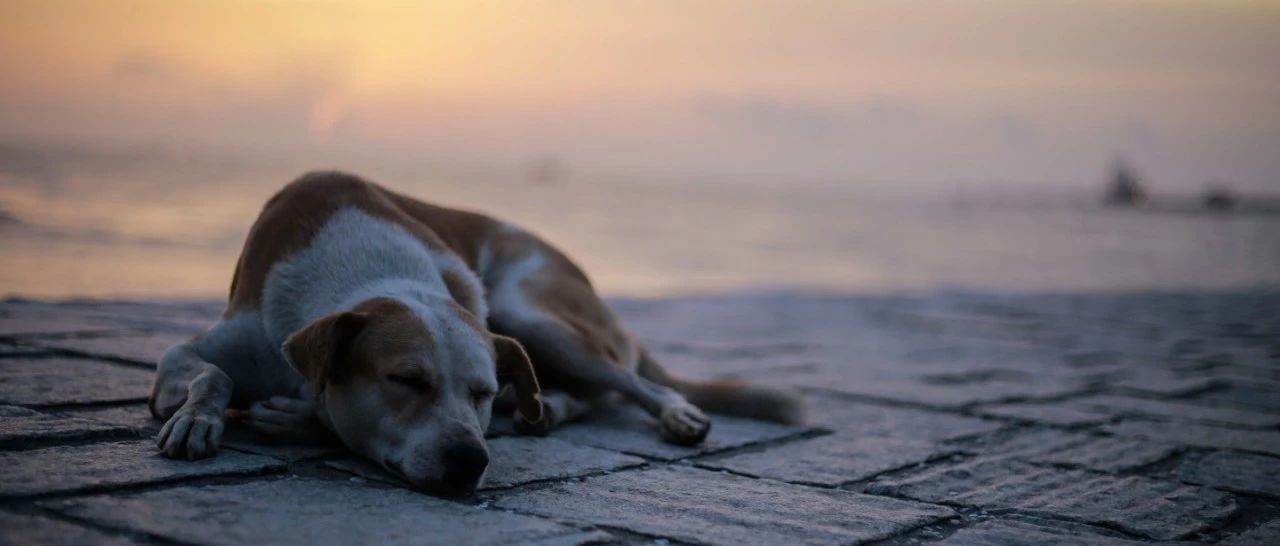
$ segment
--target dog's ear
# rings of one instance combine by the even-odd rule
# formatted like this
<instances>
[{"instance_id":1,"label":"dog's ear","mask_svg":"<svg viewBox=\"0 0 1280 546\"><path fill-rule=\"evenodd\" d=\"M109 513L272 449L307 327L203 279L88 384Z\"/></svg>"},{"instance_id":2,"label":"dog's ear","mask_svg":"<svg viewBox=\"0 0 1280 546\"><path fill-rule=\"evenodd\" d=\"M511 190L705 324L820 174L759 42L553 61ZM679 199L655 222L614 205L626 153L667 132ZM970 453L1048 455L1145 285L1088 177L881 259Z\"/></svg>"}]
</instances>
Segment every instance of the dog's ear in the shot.
<instances>
[{"instance_id":1,"label":"dog's ear","mask_svg":"<svg viewBox=\"0 0 1280 546\"><path fill-rule=\"evenodd\" d=\"M340 369L340 365L348 356L355 339L364 328L368 318L366 313L348 311L324 316L289 336L283 344L283 351L292 367L306 379L312 390L313 395L319 394Z\"/></svg>"},{"instance_id":2,"label":"dog's ear","mask_svg":"<svg viewBox=\"0 0 1280 546\"><path fill-rule=\"evenodd\" d=\"M543 418L543 407L540 395L540 388L531 362L526 352L516 339L500 335L493 335L493 342L497 356L496 369L498 382L502 385L510 385L514 388L517 400L517 407L525 420L535 424Z\"/></svg>"}]
</instances>

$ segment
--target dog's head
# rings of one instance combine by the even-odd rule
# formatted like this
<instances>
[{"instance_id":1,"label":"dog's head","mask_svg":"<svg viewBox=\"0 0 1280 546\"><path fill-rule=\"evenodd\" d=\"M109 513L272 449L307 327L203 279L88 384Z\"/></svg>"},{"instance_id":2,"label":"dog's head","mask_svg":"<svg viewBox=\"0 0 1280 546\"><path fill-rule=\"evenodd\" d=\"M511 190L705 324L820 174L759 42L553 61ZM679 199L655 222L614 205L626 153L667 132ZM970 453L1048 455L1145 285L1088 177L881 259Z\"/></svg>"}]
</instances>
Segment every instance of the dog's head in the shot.
<instances>
[{"instance_id":1,"label":"dog's head","mask_svg":"<svg viewBox=\"0 0 1280 546\"><path fill-rule=\"evenodd\" d=\"M489 460L483 434L490 422L493 400L501 384L510 384L515 389L521 413L536 422L542 411L537 381L526 353L514 339L490 333L474 315L447 298L432 306L411 305L387 298L374 298L349 311L324 316L290 336L282 347L292 366L308 380L319 416L350 448L426 491L446 495L468 495L480 484Z\"/></svg>"}]
</instances>

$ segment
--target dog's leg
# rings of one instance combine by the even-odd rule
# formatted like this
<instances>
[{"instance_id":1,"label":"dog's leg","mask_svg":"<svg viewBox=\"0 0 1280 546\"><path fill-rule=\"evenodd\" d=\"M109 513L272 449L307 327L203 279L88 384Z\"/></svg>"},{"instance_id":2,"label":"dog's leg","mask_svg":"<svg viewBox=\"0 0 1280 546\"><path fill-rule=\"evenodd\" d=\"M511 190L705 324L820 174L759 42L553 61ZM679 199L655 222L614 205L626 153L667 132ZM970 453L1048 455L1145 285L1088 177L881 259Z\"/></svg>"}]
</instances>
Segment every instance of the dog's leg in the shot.
<instances>
[{"instance_id":1,"label":"dog's leg","mask_svg":"<svg viewBox=\"0 0 1280 546\"><path fill-rule=\"evenodd\" d=\"M318 443L330 437L330 433L316 416L314 404L310 401L280 396L275 396L267 400L254 403L247 413L248 417L244 424L276 441L299 443Z\"/></svg>"},{"instance_id":2,"label":"dog's leg","mask_svg":"<svg viewBox=\"0 0 1280 546\"><path fill-rule=\"evenodd\" d=\"M659 421L660 432L665 441L684 445L695 444L703 440L711 428L710 419L698 408L686 400L684 396L672 389L640 377L635 372L594 353L561 325L552 320L518 321L505 320L500 316L491 317L495 330L513 336L525 346L536 366L550 368L557 374L599 389L616 391L638 404Z\"/></svg>"},{"instance_id":3,"label":"dog's leg","mask_svg":"<svg viewBox=\"0 0 1280 546\"><path fill-rule=\"evenodd\" d=\"M589 402L577 398L562 390L543 390L540 396L543 404L543 418L539 421L530 423L521 416L518 409L514 410L513 419L516 432L520 434L541 436L546 435L549 431L566 423L571 422L588 413L592 406Z\"/></svg>"},{"instance_id":4,"label":"dog's leg","mask_svg":"<svg viewBox=\"0 0 1280 546\"><path fill-rule=\"evenodd\" d=\"M166 351L159 364L156 381L150 401L151 412L159 419L168 419L156 438L157 445L166 456L196 459L211 456L217 451L224 428L224 412L232 394L233 384L231 379L218 367L202 359L197 353L192 341L174 347Z\"/></svg>"}]
</instances>

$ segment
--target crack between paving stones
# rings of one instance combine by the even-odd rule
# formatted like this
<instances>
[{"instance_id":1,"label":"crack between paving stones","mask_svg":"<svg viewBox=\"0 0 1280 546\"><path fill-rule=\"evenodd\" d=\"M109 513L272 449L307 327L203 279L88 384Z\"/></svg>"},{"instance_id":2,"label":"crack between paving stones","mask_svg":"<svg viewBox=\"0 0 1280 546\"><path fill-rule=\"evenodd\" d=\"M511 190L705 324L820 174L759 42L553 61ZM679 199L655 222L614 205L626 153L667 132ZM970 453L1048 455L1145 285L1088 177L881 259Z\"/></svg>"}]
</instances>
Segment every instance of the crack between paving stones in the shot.
<instances>
[{"instance_id":1,"label":"crack between paving stones","mask_svg":"<svg viewBox=\"0 0 1280 546\"><path fill-rule=\"evenodd\" d=\"M107 494L111 495L141 493L157 490L168 489L178 486L195 486L244 483L261 477L288 473L290 469L286 466L282 468L230 471L214 475L161 478L156 480L147 480L124 484L115 484L93 485L70 490L0 497L0 506L22 503L35 503L54 500L66 500L75 497Z\"/></svg>"}]
</instances>

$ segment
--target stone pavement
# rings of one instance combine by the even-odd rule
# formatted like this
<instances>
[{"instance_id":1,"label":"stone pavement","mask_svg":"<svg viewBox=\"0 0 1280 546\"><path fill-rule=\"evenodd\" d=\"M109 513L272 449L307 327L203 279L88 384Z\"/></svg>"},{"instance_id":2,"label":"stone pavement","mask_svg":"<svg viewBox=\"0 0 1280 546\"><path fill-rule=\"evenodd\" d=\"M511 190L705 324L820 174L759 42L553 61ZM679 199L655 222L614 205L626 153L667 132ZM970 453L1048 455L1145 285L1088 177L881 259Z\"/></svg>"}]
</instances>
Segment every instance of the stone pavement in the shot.
<instances>
[{"instance_id":1,"label":"stone pavement","mask_svg":"<svg viewBox=\"0 0 1280 546\"><path fill-rule=\"evenodd\" d=\"M1161 541L1280 545L1280 292L1225 293L1003 294L950 291L888 296L747 295L615 302L620 313L668 367L694 378L741 376L803 388L811 400L811 426L800 428L718 417L705 444L688 448L661 444L646 416L626 407L539 438L512 436L509 421L496 421L489 444L494 458L485 488L473 499L447 501L414 492L337 447L270 445L234 429L219 456L196 463L159 458L149 438L158 428L144 409L154 363L162 350L204 328L220 311L218 302L0 302L0 544L511 544L645 543L650 544L1132 544Z\"/></svg>"}]
</instances>

